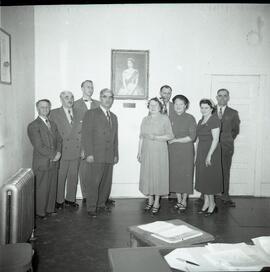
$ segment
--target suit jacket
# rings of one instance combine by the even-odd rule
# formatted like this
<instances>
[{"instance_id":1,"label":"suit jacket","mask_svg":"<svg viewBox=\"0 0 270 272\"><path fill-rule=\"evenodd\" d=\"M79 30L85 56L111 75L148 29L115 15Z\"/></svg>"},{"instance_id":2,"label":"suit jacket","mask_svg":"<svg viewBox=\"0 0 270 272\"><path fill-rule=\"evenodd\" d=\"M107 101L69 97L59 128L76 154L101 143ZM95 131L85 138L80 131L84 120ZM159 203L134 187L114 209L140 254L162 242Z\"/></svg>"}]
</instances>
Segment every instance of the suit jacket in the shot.
<instances>
[{"instance_id":1,"label":"suit jacket","mask_svg":"<svg viewBox=\"0 0 270 272\"><path fill-rule=\"evenodd\" d=\"M226 107L222 116L221 122L220 139L221 146L229 148L233 148L234 144L234 140L239 133L240 129L240 121L239 116L237 111L227 106Z\"/></svg>"},{"instance_id":2,"label":"suit jacket","mask_svg":"<svg viewBox=\"0 0 270 272\"><path fill-rule=\"evenodd\" d=\"M114 157L118 157L118 121L116 115L110 112L112 125L111 127L104 113L100 107L97 108L87 111L84 117L82 127L82 146L85 152L86 157L90 155L94 156L94 162L103 163L114 163Z\"/></svg>"},{"instance_id":3,"label":"suit jacket","mask_svg":"<svg viewBox=\"0 0 270 272\"><path fill-rule=\"evenodd\" d=\"M59 107L61 108L53 109L51 112L49 118L56 123L58 130L60 134L63 139L62 154L61 159L66 160L70 160L77 159L80 157L81 153L81 122L80 117L76 109L73 109L73 123L74 124L70 125L63 107Z\"/></svg>"},{"instance_id":4,"label":"suit jacket","mask_svg":"<svg viewBox=\"0 0 270 272\"><path fill-rule=\"evenodd\" d=\"M82 121L86 112L88 111L88 109L83 99L84 98L81 98L77 100L74 103L74 109L76 109L79 115L80 120ZM100 102L96 100L93 99L91 104L91 108L90 109L98 108L100 104Z\"/></svg>"},{"instance_id":5,"label":"suit jacket","mask_svg":"<svg viewBox=\"0 0 270 272\"><path fill-rule=\"evenodd\" d=\"M58 131L56 124L52 121L50 122L51 126L51 132L48 128L44 122L39 116L34 121L29 124L27 130L29 138L33 147L33 171L40 170L44 171L49 169L53 167L58 167L60 162L52 162L57 152L61 152L62 139Z\"/></svg>"}]
</instances>

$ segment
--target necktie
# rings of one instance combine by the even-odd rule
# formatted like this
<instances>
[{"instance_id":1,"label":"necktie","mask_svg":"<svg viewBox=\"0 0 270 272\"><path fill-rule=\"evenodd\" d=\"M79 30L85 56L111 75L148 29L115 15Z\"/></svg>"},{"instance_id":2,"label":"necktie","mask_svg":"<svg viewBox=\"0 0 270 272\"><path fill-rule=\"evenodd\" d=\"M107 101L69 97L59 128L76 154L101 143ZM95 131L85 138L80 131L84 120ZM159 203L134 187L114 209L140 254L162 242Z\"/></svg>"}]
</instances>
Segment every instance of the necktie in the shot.
<instances>
[{"instance_id":1,"label":"necktie","mask_svg":"<svg viewBox=\"0 0 270 272\"><path fill-rule=\"evenodd\" d=\"M111 119L111 115L110 117L109 111L106 111L107 118L110 126L112 126Z\"/></svg>"},{"instance_id":2,"label":"necktie","mask_svg":"<svg viewBox=\"0 0 270 272\"><path fill-rule=\"evenodd\" d=\"M45 122L49 130L51 131L51 126L49 121L46 117Z\"/></svg>"},{"instance_id":3,"label":"necktie","mask_svg":"<svg viewBox=\"0 0 270 272\"><path fill-rule=\"evenodd\" d=\"M167 107L165 101L163 101L163 109L162 110L163 114L167 114Z\"/></svg>"},{"instance_id":4,"label":"necktie","mask_svg":"<svg viewBox=\"0 0 270 272\"><path fill-rule=\"evenodd\" d=\"M68 111L70 118L70 125L74 124L73 123L73 117L71 113L71 110L68 110Z\"/></svg>"},{"instance_id":5,"label":"necktie","mask_svg":"<svg viewBox=\"0 0 270 272\"><path fill-rule=\"evenodd\" d=\"M222 111L222 107L219 108L218 116L220 120L222 119L222 115L223 115Z\"/></svg>"}]
</instances>

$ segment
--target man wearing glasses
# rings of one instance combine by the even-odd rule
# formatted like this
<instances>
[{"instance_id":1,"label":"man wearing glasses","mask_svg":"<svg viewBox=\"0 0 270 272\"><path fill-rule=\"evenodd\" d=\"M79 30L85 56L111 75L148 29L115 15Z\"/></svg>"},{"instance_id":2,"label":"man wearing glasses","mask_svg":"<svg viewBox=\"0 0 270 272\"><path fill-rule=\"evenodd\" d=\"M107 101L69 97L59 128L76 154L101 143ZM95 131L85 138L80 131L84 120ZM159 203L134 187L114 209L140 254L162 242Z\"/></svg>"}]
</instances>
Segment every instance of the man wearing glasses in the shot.
<instances>
[{"instance_id":1,"label":"man wearing glasses","mask_svg":"<svg viewBox=\"0 0 270 272\"><path fill-rule=\"evenodd\" d=\"M86 201L88 214L93 217L96 217L98 212L103 211L107 208L105 205L111 191L113 167L118 161L118 123L116 115L110 111L112 105L114 100L113 92L108 88L100 90L100 105L98 108L87 111L84 117L82 127L82 147L85 153L86 160L91 166L91 178L87 184L86 188L87 190L87 199Z\"/></svg>"}]
</instances>

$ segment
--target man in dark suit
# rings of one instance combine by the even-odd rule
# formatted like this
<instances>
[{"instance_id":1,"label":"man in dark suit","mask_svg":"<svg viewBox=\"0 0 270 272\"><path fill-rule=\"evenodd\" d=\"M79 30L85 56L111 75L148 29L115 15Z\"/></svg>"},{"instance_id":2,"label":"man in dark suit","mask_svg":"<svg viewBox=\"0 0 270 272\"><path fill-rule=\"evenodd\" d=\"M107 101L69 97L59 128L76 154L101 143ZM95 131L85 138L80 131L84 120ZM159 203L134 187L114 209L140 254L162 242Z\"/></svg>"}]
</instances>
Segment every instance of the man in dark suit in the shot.
<instances>
[{"instance_id":1,"label":"man in dark suit","mask_svg":"<svg viewBox=\"0 0 270 272\"><path fill-rule=\"evenodd\" d=\"M92 177L87 182L87 210L89 215L95 217L98 211L101 211L105 209L106 200L108 199L111 191L112 181L113 165L118 162L118 123L116 115L111 112L110 109L114 100L113 92L109 89L103 89L100 93L100 100L101 104L98 108L87 111L84 117L82 127L82 147L85 153L86 161L91 164Z\"/></svg>"},{"instance_id":2,"label":"man in dark suit","mask_svg":"<svg viewBox=\"0 0 270 272\"><path fill-rule=\"evenodd\" d=\"M171 118L175 113L173 104L170 100L172 93L172 88L168 85L163 85L160 89L160 100L163 106L162 109L162 114L167 114L170 120L171 120ZM174 201L176 197L175 193L170 193L168 197L168 199L170 202Z\"/></svg>"},{"instance_id":3,"label":"man in dark suit","mask_svg":"<svg viewBox=\"0 0 270 272\"><path fill-rule=\"evenodd\" d=\"M216 112L218 116L221 121L220 140L222 157L222 163L223 179L224 191L221 198L226 206L235 207L235 203L231 199L229 195L230 171L233 153L234 153L234 141L239 133L240 120L237 111L229 107L228 106L228 102L230 98L229 91L226 89L218 89L216 98L218 103L217 108L217 112Z\"/></svg>"},{"instance_id":4,"label":"man in dark suit","mask_svg":"<svg viewBox=\"0 0 270 272\"><path fill-rule=\"evenodd\" d=\"M74 102L74 109L78 112L80 121L82 124L82 121L87 110L93 109L99 107L100 103L99 101L92 99L92 96L94 91L93 82L90 80L86 80L81 83L82 97ZM87 178L90 178L91 174L90 164L86 162L85 157L82 152L82 155L79 169L80 185L83 198L83 203L87 202L86 201L86 192L87 194L86 186Z\"/></svg>"},{"instance_id":5,"label":"man in dark suit","mask_svg":"<svg viewBox=\"0 0 270 272\"><path fill-rule=\"evenodd\" d=\"M45 219L47 214L51 215L55 214L56 186L57 188L57 175L59 164L59 160L61 156L61 149L62 139L59 133L56 125L53 121L49 121L48 118L51 106L51 102L47 99L44 99L37 101L36 106L39 116L32 122L28 126L28 136L33 146L33 169L35 177L35 194L36 198L35 203L37 216Z\"/></svg>"},{"instance_id":6,"label":"man in dark suit","mask_svg":"<svg viewBox=\"0 0 270 272\"><path fill-rule=\"evenodd\" d=\"M162 111L163 114L167 114L169 117L173 115L171 114L174 114L174 109L173 104L170 100L172 93L172 88L168 85L163 85L160 89L160 100L163 106Z\"/></svg>"},{"instance_id":7,"label":"man in dark suit","mask_svg":"<svg viewBox=\"0 0 270 272\"><path fill-rule=\"evenodd\" d=\"M74 98L72 92L66 91L62 91L60 96L62 107L52 110L50 114L50 119L56 123L58 130L63 140L62 156L60 162L60 166L58 176L57 197L56 208L61 210L64 206L64 202L66 206L76 207L80 206L76 202L76 196L78 180L78 172L81 153L81 125L79 113L74 108L73 110ZM66 197L65 194L65 186L67 183L66 190Z\"/></svg>"}]
</instances>

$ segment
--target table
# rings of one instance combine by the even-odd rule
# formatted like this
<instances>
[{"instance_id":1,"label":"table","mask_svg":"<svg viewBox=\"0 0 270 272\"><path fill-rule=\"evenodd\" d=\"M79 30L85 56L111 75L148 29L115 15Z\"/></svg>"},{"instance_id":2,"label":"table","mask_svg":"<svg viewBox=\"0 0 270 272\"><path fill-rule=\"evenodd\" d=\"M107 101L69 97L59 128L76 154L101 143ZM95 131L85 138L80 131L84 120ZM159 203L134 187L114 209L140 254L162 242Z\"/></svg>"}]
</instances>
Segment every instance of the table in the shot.
<instances>
[{"instance_id":1,"label":"table","mask_svg":"<svg viewBox=\"0 0 270 272\"><path fill-rule=\"evenodd\" d=\"M128 231L130 232L130 246L132 247L147 246L168 247L173 247L175 248L185 246L209 242L215 240L214 236L207 232L203 231L198 228L187 223L186 222L179 219L172 219L174 220L169 220L165 222L176 224L174 225L185 225L188 227L198 231L201 231L203 234L199 236L189 239L181 241L177 243L168 243L151 236L151 232L148 232L141 229L136 226L132 226L128 227Z\"/></svg>"},{"instance_id":2,"label":"table","mask_svg":"<svg viewBox=\"0 0 270 272\"><path fill-rule=\"evenodd\" d=\"M163 256L170 252L174 248L167 249L163 249L162 255L160 251L162 249L155 247L142 247L140 248L119 248L109 249L108 253L111 269L111 271L116 272L166 272L177 271L170 268Z\"/></svg>"}]
</instances>

